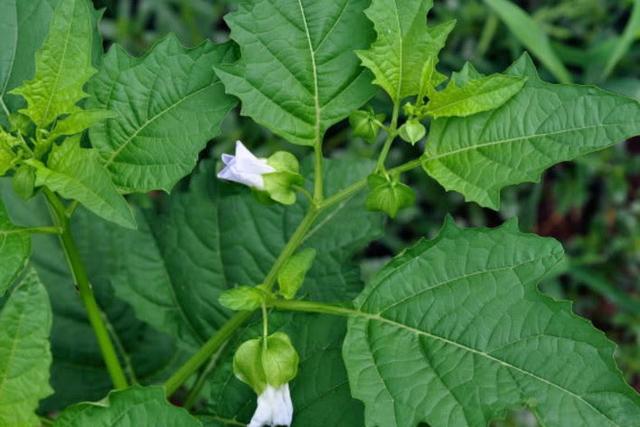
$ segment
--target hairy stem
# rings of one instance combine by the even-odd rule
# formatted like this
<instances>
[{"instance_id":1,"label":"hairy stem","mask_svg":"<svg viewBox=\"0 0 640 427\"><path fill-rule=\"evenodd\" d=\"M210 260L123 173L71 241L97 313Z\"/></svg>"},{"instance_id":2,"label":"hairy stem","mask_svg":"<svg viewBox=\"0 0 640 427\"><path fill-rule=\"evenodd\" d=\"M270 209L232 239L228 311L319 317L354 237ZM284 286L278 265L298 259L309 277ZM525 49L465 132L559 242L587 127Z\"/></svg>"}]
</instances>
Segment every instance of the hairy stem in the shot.
<instances>
[{"instance_id":1,"label":"hairy stem","mask_svg":"<svg viewBox=\"0 0 640 427\"><path fill-rule=\"evenodd\" d=\"M78 289L96 338L109 374L116 389L123 389L127 387L128 383L107 328L103 320L101 311L95 299L87 273L71 231L70 223L65 211L65 207L56 194L45 188L44 193L49 204L53 220L62 230L59 238L73 278Z\"/></svg>"},{"instance_id":2,"label":"hairy stem","mask_svg":"<svg viewBox=\"0 0 640 427\"><path fill-rule=\"evenodd\" d=\"M211 359L209 363L201 372L196 380L195 384L189 392L183 406L185 409L190 410L196 404L202 390L205 384L209 374L214 368L217 364L219 360L220 356L226 345L225 342L220 348L214 355Z\"/></svg>"}]
</instances>

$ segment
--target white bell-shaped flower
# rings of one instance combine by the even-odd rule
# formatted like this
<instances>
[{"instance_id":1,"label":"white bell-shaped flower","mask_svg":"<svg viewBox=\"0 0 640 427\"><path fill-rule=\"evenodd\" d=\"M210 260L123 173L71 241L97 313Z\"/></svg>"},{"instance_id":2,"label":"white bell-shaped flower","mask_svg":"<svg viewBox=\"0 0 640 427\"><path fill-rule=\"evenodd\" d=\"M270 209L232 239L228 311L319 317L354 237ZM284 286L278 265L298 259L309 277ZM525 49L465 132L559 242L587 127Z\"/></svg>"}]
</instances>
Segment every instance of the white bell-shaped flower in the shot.
<instances>
[{"instance_id":1,"label":"white bell-shaped flower","mask_svg":"<svg viewBox=\"0 0 640 427\"><path fill-rule=\"evenodd\" d=\"M260 190L264 190L264 182L263 175L277 171L268 164L266 159L259 158L255 156L243 145L241 141L236 141L235 155L222 154L222 160L225 166L218 174L218 178L243 184Z\"/></svg>"},{"instance_id":2,"label":"white bell-shaped flower","mask_svg":"<svg viewBox=\"0 0 640 427\"><path fill-rule=\"evenodd\" d=\"M257 408L248 427L262 427L267 426L271 427L278 426L291 426L293 415L293 407L288 383L276 388L268 384L264 391L258 396L257 403Z\"/></svg>"}]
</instances>

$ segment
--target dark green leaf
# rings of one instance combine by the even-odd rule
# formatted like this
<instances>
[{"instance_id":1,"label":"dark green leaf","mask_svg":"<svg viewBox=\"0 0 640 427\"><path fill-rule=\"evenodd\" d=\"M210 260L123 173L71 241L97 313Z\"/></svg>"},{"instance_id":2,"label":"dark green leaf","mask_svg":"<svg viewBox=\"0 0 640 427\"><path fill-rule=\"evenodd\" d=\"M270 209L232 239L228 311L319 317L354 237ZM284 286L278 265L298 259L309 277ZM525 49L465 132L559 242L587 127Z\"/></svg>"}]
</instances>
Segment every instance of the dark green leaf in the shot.
<instances>
[{"instance_id":1,"label":"dark green leaf","mask_svg":"<svg viewBox=\"0 0 640 427\"><path fill-rule=\"evenodd\" d=\"M543 425L551 427L628 426L636 424L640 416L640 397L623 380L613 360L614 345L588 322L572 313L570 303L553 300L537 291L537 283L564 260L562 246L553 240L519 232L514 221L498 229L458 229L450 219L436 239L419 243L388 264L372 281L355 301L356 313L350 320L344 347L344 355L353 395L365 402L367 426L414 426L422 421L432 426L484 426L510 409L525 406L532 410Z\"/></svg>"},{"instance_id":2,"label":"dark green leaf","mask_svg":"<svg viewBox=\"0 0 640 427\"><path fill-rule=\"evenodd\" d=\"M4 295L5 291L10 287L25 267L28 261L31 250L31 239L29 233L13 225L0 198L0 296Z\"/></svg>"},{"instance_id":3,"label":"dark green leaf","mask_svg":"<svg viewBox=\"0 0 640 427\"><path fill-rule=\"evenodd\" d=\"M226 16L226 21L231 29L231 37L241 46L242 54L239 62L216 67L216 71L225 84L227 91L242 100L242 113L293 143L310 146L320 142L326 130L332 125L345 118L374 95L374 90L370 83L370 74L361 68L353 50L367 47L373 37L370 25L363 13L368 0L338 0L329 2L324 0L258 0L241 2L238 10Z\"/></svg>"},{"instance_id":4,"label":"dark green leaf","mask_svg":"<svg viewBox=\"0 0 640 427\"><path fill-rule=\"evenodd\" d=\"M39 280L36 272L30 269L16 287L0 312L0 426L38 426L39 420L35 413L39 401L53 392L49 384L49 369L51 362L51 354L48 341L51 328L51 308L46 290Z\"/></svg>"},{"instance_id":5,"label":"dark green leaf","mask_svg":"<svg viewBox=\"0 0 640 427\"><path fill-rule=\"evenodd\" d=\"M185 49L174 36L169 36L154 46L146 56L134 59L116 45L106 55L100 71L90 82L89 91L92 96L87 107L113 111L119 116L90 128L90 135L93 146L98 149L118 188L126 192L145 192L156 189L169 191L179 179L190 173L196 163L198 154L210 139L218 134L221 121L235 104L235 100L225 94L222 84L213 71L213 66L235 57L231 44L215 45L208 42L192 49Z\"/></svg>"}]
</instances>

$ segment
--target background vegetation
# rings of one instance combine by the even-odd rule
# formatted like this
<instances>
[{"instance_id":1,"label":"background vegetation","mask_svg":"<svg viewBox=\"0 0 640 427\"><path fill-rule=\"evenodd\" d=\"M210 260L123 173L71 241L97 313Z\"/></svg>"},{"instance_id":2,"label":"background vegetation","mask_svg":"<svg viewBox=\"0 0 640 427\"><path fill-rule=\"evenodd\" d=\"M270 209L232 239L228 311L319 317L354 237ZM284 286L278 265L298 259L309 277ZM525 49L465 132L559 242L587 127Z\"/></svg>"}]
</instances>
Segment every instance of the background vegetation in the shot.
<instances>
[{"instance_id":1,"label":"background vegetation","mask_svg":"<svg viewBox=\"0 0 640 427\"><path fill-rule=\"evenodd\" d=\"M471 225L497 225L507 218L518 216L521 229L560 239L572 259L564 272L544 284L545 291L558 297L576 300L575 310L589 319L619 345L618 361L630 383L640 392L640 186L640 140L631 140L605 151L554 167L545 174L541 185L522 185L503 192L503 207L498 213L465 203L460 195L446 192L423 173L414 173L412 187L419 189L417 206L400 214L396 221L389 223L385 237L371 245L361 256L364 275L370 275L391 256L420 236L435 234L446 213L451 213L457 221ZM527 48L541 66L541 72L546 80L594 84L640 99L640 43L634 43L640 35L640 0L532 0L516 2L527 14L506 5L507 0L436 0L431 23L453 18L459 21L443 54L442 71L456 70L469 60L483 73L502 71ZM233 0L93 0L97 8L106 8L101 30L106 48L115 41L138 55L166 33L175 32L185 45L195 45L207 38L223 42L229 34L222 17L235 4ZM231 149L233 141L240 139L260 153L270 153L277 149L297 149L236 114L227 120L221 137L210 145L209 157ZM326 155L333 157L374 154L374 147L351 135L346 122L329 130ZM395 147L390 158L398 163L421 152L423 147ZM525 413L506 423L532 424Z\"/></svg>"}]
</instances>

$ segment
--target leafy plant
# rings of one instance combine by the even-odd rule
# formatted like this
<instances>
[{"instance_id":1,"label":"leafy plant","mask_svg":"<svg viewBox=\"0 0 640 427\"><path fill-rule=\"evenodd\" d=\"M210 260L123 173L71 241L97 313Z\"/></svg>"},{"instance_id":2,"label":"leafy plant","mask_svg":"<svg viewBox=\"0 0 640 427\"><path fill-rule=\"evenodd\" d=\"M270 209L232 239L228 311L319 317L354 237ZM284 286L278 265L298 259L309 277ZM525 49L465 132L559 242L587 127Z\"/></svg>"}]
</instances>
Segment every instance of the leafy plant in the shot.
<instances>
[{"instance_id":1,"label":"leafy plant","mask_svg":"<svg viewBox=\"0 0 640 427\"><path fill-rule=\"evenodd\" d=\"M4 206L0 204L0 292L8 294L0 312L0 425L259 425L340 426L486 425L516 408L527 407L544 426L634 426L640 418L640 397L625 383L613 360L614 346L597 329L574 314L569 303L557 301L537 290L540 281L568 265L560 243L520 231L515 220L496 228L459 228L449 216L436 238L421 240L398 255L364 284L351 257L383 233L384 213L392 218L415 203L415 190L405 182L405 173L420 169L444 187L479 205L498 210L503 187L539 180L544 169L640 135L640 103L593 87L543 82L526 53L502 73L483 75L469 64L448 76L439 71L439 55L455 25L451 20L432 26L425 19L433 4L430 0L246 1L227 17L232 41L216 45L207 41L189 50L169 35L138 59L115 45L104 57L97 47L96 13L86 0L29 3L36 18L49 32L37 42L22 39L26 2L3 2L2 24L19 36L4 40L0 65L2 118L0 153ZM242 114L311 155L301 160L284 150L259 158L237 142L235 155L222 154L222 169L212 160L196 161L208 141L219 134L222 121L239 101ZM325 136L332 126L348 118L354 132L373 144L384 138L375 161L360 157L325 159ZM424 145L423 154L391 168L389 156L393 144ZM379 86L385 93L391 116L366 105ZM515 8L491 1L496 11L524 19ZM532 47L539 56L549 52L546 40ZM43 225L43 206L47 205L53 225ZM91 383L79 371L94 371Z\"/></svg>"}]
</instances>

